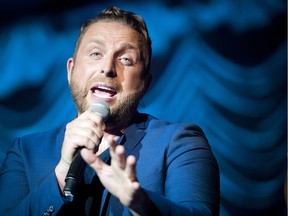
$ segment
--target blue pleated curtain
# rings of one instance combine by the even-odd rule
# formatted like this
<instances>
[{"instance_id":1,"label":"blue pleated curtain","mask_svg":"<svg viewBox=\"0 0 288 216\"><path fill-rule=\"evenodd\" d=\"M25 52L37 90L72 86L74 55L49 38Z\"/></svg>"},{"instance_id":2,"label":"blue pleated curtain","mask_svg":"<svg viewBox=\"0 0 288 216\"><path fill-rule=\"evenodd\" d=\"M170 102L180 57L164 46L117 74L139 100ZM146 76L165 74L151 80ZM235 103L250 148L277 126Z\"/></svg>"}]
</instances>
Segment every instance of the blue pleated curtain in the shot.
<instances>
[{"instance_id":1,"label":"blue pleated curtain","mask_svg":"<svg viewBox=\"0 0 288 216\"><path fill-rule=\"evenodd\" d=\"M286 2L278 0L252 1L224 1L181 1L177 4L172 1L137 3L118 2L117 6L140 13L146 20L151 33L153 48L152 71L154 78L151 88L142 101L139 110L173 122L192 122L201 126L206 134L219 164L221 176L221 216L250 215L286 215L284 182L286 177L287 143L287 69ZM8 24L2 20L0 35L1 50L0 57L0 162L2 162L13 138L36 131L49 129L74 117L77 112L72 102L66 78L66 60L72 55L80 23L112 3L107 4L93 3L61 12L47 13L21 17Z\"/></svg>"}]
</instances>

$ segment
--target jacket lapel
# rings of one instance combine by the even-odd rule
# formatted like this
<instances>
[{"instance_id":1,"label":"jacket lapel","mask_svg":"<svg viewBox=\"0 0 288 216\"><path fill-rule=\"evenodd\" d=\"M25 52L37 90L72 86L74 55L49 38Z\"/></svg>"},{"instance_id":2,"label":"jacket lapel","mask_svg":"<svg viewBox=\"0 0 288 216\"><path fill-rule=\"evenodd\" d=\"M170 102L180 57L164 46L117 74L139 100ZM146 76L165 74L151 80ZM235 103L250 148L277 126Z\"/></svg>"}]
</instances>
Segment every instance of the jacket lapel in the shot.
<instances>
[{"instance_id":1,"label":"jacket lapel","mask_svg":"<svg viewBox=\"0 0 288 216\"><path fill-rule=\"evenodd\" d=\"M127 157L131 152L140 142L146 133L146 126L144 122L143 122L139 124L134 124L127 128L124 132L124 139L121 144L123 144L125 148L125 152Z\"/></svg>"}]
</instances>

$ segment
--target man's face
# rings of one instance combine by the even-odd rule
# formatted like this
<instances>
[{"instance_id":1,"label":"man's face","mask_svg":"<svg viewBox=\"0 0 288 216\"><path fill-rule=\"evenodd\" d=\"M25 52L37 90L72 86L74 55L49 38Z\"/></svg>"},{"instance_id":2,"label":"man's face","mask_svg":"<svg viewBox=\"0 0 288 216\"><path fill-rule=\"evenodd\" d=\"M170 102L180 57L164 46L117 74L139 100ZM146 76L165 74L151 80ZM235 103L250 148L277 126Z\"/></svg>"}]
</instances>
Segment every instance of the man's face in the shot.
<instances>
[{"instance_id":1,"label":"man's face","mask_svg":"<svg viewBox=\"0 0 288 216\"><path fill-rule=\"evenodd\" d=\"M105 101L109 104L111 111L111 117L119 120L124 118L128 118L132 111L134 112L141 98L145 92L149 84L150 75L143 75L145 67L145 58L147 58L147 53L140 47L143 47L139 33L127 26L116 22L98 22L91 25L84 35L78 50L76 59L71 58L67 61L68 79L71 89L72 95L78 109L79 114L87 110L92 103L97 100Z\"/></svg>"}]
</instances>

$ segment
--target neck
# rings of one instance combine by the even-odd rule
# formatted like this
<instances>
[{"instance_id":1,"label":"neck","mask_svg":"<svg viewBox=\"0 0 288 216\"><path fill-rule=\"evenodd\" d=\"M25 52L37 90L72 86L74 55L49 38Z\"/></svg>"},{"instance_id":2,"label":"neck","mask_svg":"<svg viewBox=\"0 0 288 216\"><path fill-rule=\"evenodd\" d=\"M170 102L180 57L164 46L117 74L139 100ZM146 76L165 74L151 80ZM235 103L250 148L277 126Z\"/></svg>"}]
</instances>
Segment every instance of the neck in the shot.
<instances>
[{"instance_id":1,"label":"neck","mask_svg":"<svg viewBox=\"0 0 288 216\"><path fill-rule=\"evenodd\" d=\"M122 117L121 119L113 118L107 120L105 124L106 124L106 129L103 131L105 132L112 135L121 136L124 132L125 129L130 126L132 121L137 118L137 112L133 114L128 115L130 116Z\"/></svg>"},{"instance_id":2,"label":"neck","mask_svg":"<svg viewBox=\"0 0 288 216\"><path fill-rule=\"evenodd\" d=\"M104 134L115 135L113 136L118 136L118 137L122 135L124 132L125 127L121 127L113 128L115 127L110 127L106 125L106 129L104 130Z\"/></svg>"}]
</instances>

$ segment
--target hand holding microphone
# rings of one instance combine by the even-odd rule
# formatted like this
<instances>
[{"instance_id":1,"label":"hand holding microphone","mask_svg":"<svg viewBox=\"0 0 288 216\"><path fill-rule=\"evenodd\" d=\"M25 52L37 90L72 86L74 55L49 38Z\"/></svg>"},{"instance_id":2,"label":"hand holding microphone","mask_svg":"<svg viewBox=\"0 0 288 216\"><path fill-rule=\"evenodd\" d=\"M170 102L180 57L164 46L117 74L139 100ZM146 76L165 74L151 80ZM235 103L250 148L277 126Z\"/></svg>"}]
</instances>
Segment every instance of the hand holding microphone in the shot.
<instances>
[{"instance_id":1,"label":"hand holding microphone","mask_svg":"<svg viewBox=\"0 0 288 216\"><path fill-rule=\"evenodd\" d=\"M65 186L63 191L64 195L69 202L73 201L75 193L82 178L86 165L80 154L80 150L79 148L76 152L69 169L67 175L65 179ZM103 122L105 122L109 117L110 113L110 109L109 107L105 102L101 101L97 101L90 106L90 110L96 113L102 118ZM79 146L81 146L85 147L85 143L83 143L83 138L81 142L79 139ZM95 131L95 135L98 132L98 137L101 136L98 131ZM75 139L80 138L81 140L81 136L75 136ZM99 147L94 145L94 149L96 146L96 150ZM99 141L98 145L100 144L101 140L100 138Z\"/></svg>"},{"instance_id":2,"label":"hand holding microphone","mask_svg":"<svg viewBox=\"0 0 288 216\"><path fill-rule=\"evenodd\" d=\"M125 153L125 149L123 145L120 145L116 142L117 136L110 134L105 134L105 140L109 145L109 149L111 160L111 164L107 164L98 157L93 150L99 146L101 140L95 141L94 139L94 147L82 143L77 145L74 149L72 144L80 143L75 141L74 138L72 143L63 142L63 146L69 146L68 150L75 152L75 148L78 149L69 169L65 179L65 186L63 192L67 201L72 202L77 191L78 186L82 179L87 164L96 172L102 185L113 195L119 199L122 204L130 208L133 204L133 200L142 199L141 197L145 197L147 196L141 188L136 176L136 160L135 156L130 155L126 158ZM101 116L104 122L109 116L109 107L104 103L100 102L92 105L89 110L85 112L72 122L76 129L78 129L76 134L80 134L78 130L83 130L78 126L82 124L81 119L85 120L86 125L84 133L93 129L95 133L102 132L96 136L102 140L103 134L103 128L99 128L101 124L99 116ZM90 124L93 122L90 118L94 119L94 126L87 127L87 123ZM79 138L85 139L85 135L81 131ZM90 112L97 112L99 115L94 115ZM74 134L76 130L70 130L72 134ZM80 155L80 150L82 147L81 153Z\"/></svg>"}]
</instances>

